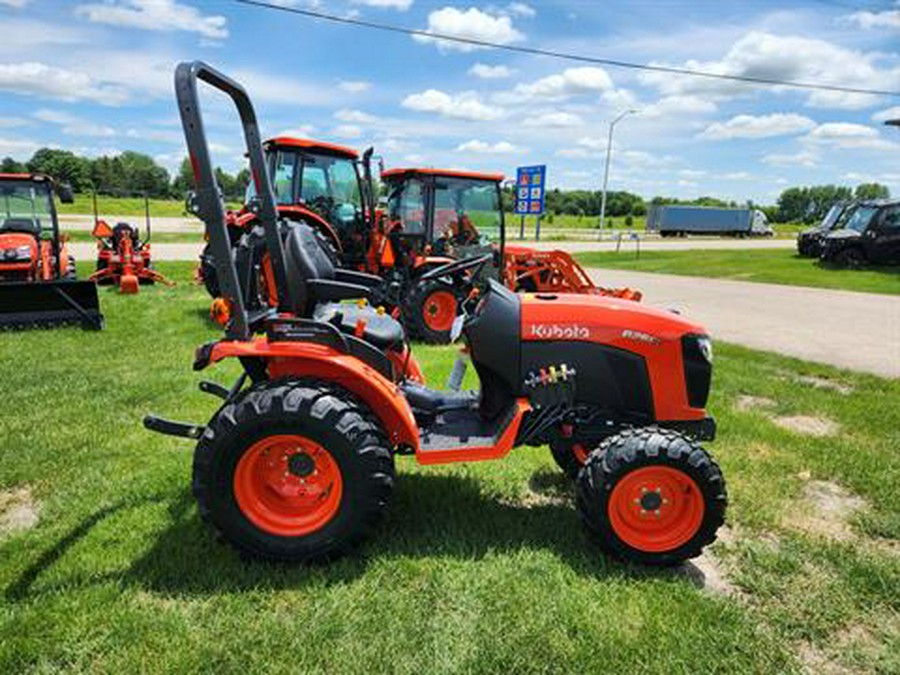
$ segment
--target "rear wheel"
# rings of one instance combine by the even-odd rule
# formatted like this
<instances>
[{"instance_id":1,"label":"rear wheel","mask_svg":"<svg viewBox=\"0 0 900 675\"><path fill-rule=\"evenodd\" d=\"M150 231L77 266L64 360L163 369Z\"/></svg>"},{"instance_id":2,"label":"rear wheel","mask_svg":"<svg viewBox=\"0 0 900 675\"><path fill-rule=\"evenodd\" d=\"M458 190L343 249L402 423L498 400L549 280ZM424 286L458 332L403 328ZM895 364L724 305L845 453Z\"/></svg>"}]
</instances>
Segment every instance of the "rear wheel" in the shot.
<instances>
[{"instance_id":1,"label":"rear wheel","mask_svg":"<svg viewBox=\"0 0 900 675\"><path fill-rule=\"evenodd\" d=\"M431 344L449 344L452 325L459 311L460 299L455 288L447 282L437 279L433 279L425 282L416 282L404 303L403 310L406 326L412 338Z\"/></svg>"},{"instance_id":2,"label":"rear wheel","mask_svg":"<svg viewBox=\"0 0 900 675\"><path fill-rule=\"evenodd\" d=\"M699 555L703 547L715 541L717 529L723 524L727 499L724 479L718 466L700 446L677 432L649 428L626 431L605 439L589 457L577 483L577 505L587 532L606 551L620 558L648 565L671 565Z\"/></svg>"},{"instance_id":3,"label":"rear wheel","mask_svg":"<svg viewBox=\"0 0 900 675\"><path fill-rule=\"evenodd\" d=\"M329 560L349 552L365 538L385 513L394 478L393 458L385 436L367 409L346 391L329 383L307 380L282 380L255 385L236 401L223 407L212 420L194 452L193 489L201 517L223 538L240 551L256 557L295 562Z\"/></svg>"}]
</instances>

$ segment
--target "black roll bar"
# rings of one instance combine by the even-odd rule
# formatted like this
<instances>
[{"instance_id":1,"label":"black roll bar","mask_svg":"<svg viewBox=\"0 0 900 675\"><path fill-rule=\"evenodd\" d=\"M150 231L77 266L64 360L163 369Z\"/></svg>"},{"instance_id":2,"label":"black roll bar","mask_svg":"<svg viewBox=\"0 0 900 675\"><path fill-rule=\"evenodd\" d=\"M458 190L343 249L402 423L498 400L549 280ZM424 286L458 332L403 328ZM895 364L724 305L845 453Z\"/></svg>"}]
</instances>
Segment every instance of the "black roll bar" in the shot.
<instances>
[{"instance_id":1,"label":"black roll bar","mask_svg":"<svg viewBox=\"0 0 900 675\"><path fill-rule=\"evenodd\" d=\"M197 79L227 94L232 100L240 116L256 195L255 209L265 232L265 238L276 282L279 312L292 312L298 305L297 299L289 296L283 245L278 230L276 202L262 147L257 118L249 95L240 84L202 61L180 63L175 70L175 91L195 182L198 212L205 225L223 297L232 304L232 317L225 331L230 339L246 340L250 338L250 326L225 222L225 206L215 176L201 114L197 89Z\"/></svg>"}]
</instances>

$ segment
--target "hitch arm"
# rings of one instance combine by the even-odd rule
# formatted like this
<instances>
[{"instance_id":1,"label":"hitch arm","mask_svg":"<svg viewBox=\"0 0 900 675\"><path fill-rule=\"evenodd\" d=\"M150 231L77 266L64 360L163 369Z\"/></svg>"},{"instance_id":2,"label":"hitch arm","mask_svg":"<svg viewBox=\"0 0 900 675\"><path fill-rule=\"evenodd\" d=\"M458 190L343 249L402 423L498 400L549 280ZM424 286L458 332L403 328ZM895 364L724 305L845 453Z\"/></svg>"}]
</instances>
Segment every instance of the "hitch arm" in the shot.
<instances>
[{"instance_id":1,"label":"hitch arm","mask_svg":"<svg viewBox=\"0 0 900 675\"><path fill-rule=\"evenodd\" d=\"M143 420L143 424L146 429L163 434L192 439L197 439L201 437L205 430L205 425L194 425L186 423L168 420L151 415L146 415Z\"/></svg>"}]
</instances>

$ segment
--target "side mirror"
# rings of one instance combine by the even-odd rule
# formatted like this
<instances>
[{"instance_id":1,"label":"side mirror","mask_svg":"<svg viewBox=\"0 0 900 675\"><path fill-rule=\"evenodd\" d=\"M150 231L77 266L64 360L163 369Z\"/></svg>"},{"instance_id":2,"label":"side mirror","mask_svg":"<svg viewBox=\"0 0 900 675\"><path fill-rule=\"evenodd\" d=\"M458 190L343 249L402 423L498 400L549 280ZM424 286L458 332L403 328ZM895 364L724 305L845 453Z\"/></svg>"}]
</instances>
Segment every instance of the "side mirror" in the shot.
<instances>
[{"instance_id":1,"label":"side mirror","mask_svg":"<svg viewBox=\"0 0 900 675\"><path fill-rule=\"evenodd\" d=\"M70 184L66 183L62 183L57 186L56 191L61 203L68 204L74 203L74 195Z\"/></svg>"}]
</instances>

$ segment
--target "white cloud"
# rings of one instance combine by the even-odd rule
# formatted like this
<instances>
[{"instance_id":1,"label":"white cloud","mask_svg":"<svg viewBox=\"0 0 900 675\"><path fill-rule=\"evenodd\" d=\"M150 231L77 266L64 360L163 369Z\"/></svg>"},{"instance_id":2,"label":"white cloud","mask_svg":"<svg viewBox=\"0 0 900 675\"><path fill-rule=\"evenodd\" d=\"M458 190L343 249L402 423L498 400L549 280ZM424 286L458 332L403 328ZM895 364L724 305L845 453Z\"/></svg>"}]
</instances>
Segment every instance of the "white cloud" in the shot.
<instances>
[{"instance_id":1,"label":"white cloud","mask_svg":"<svg viewBox=\"0 0 900 675\"><path fill-rule=\"evenodd\" d=\"M29 124L29 121L27 119L19 117L0 117L0 128L14 128L24 126Z\"/></svg>"},{"instance_id":2,"label":"white cloud","mask_svg":"<svg viewBox=\"0 0 900 675\"><path fill-rule=\"evenodd\" d=\"M586 159L592 157L594 154L582 148L563 148L555 151L554 155L561 157L571 159Z\"/></svg>"},{"instance_id":3,"label":"white cloud","mask_svg":"<svg viewBox=\"0 0 900 675\"><path fill-rule=\"evenodd\" d=\"M881 28L896 29L900 29L900 9L894 9L877 12L867 11L862 11L856 12L846 17L847 20L865 29Z\"/></svg>"},{"instance_id":4,"label":"white cloud","mask_svg":"<svg viewBox=\"0 0 900 675\"><path fill-rule=\"evenodd\" d=\"M378 121L376 117L367 113L358 110L348 109L342 109L337 111L334 115L336 119L342 122L357 124L372 124Z\"/></svg>"},{"instance_id":5,"label":"white cloud","mask_svg":"<svg viewBox=\"0 0 900 675\"><path fill-rule=\"evenodd\" d=\"M535 9L526 3L520 2L513 2L508 5L506 9L509 13L526 18L531 18L535 17L537 13Z\"/></svg>"},{"instance_id":6,"label":"white cloud","mask_svg":"<svg viewBox=\"0 0 900 675\"><path fill-rule=\"evenodd\" d=\"M514 73L510 68L504 65L497 65L493 66L480 63L477 63L468 70L469 74L482 79L497 79L508 78Z\"/></svg>"},{"instance_id":7,"label":"white cloud","mask_svg":"<svg viewBox=\"0 0 900 675\"><path fill-rule=\"evenodd\" d=\"M749 180L753 179L753 175L748 172L744 171L740 171L736 172L732 172L723 174L722 173L721 178L727 180L737 180L735 181Z\"/></svg>"},{"instance_id":8,"label":"white cloud","mask_svg":"<svg viewBox=\"0 0 900 675\"><path fill-rule=\"evenodd\" d=\"M127 93L120 87L100 83L85 73L59 68L36 62L0 64L0 89L20 94L53 98L68 101L88 100L106 105L118 105L127 99Z\"/></svg>"},{"instance_id":9,"label":"white cloud","mask_svg":"<svg viewBox=\"0 0 900 675\"><path fill-rule=\"evenodd\" d=\"M362 129L355 125L344 124L336 127L332 132L335 136L343 138L359 138L362 134Z\"/></svg>"},{"instance_id":10,"label":"white cloud","mask_svg":"<svg viewBox=\"0 0 900 675\"><path fill-rule=\"evenodd\" d=\"M342 90L349 93L360 93L366 91L371 88L371 83L366 81L341 81L338 86Z\"/></svg>"},{"instance_id":11,"label":"white cloud","mask_svg":"<svg viewBox=\"0 0 900 675\"><path fill-rule=\"evenodd\" d=\"M744 114L736 116L725 122L716 122L710 125L699 135L703 138L717 140L740 138L758 139L798 133L809 130L815 127L815 122L809 118L801 115L790 113L774 113L768 115L756 116Z\"/></svg>"},{"instance_id":12,"label":"white cloud","mask_svg":"<svg viewBox=\"0 0 900 675\"><path fill-rule=\"evenodd\" d=\"M21 160L28 159L41 145L36 142L29 139L19 138L6 138L0 137L0 156L10 156Z\"/></svg>"},{"instance_id":13,"label":"white cloud","mask_svg":"<svg viewBox=\"0 0 900 675\"><path fill-rule=\"evenodd\" d=\"M381 9L395 9L399 11L407 11L412 5L414 0L353 0L353 3Z\"/></svg>"},{"instance_id":14,"label":"white cloud","mask_svg":"<svg viewBox=\"0 0 900 675\"><path fill-rule=\"evenodd\" d=\"M811 168L817 166L818 159L818 155L810 151L804 151L802 152L781 154L779 153L767 154L762 159L763 163L775 166L795 166Z\"/></svg>"},{"instance_id":15,"label":"white cloud","mask_svg":"<svg viewBox=\"0 0 900 675\"><path fill-rule=\"evenodd\" d=\"M504 116L504 109L482 103L474 92L463 92L459 94L451 95L435 89L428 89L426 91L408 96L400 103L403 107L421 112L432 112L447 117L460 119L484 121L495 120Z\"/></svg>"},{"instance_id":16,"label":"white cloud","mask_svg":"<svg viewBox=\"0 0 900 675\"><path fill-rule=\"evenodd\" d=\"M313 135L318 130L315 126L310 124L306 124L284 129L277 134L277 136L283 136L297 138L305 138Z\"/></svg>"},{"instance_id":17,"label":"white cloud","mask_svg":"<svg viewBox=\"0 0 900 675\"><path fill-rule=\"evenodd\" d=\"M60 126L62 132L67 135L97 137L112 137L118 135L115 129L106 125L96 123L59 110L40 109L33 114L34 118L40 121Z\"/></svg>"},{"instance_id":18,"label":"white cloud","mask_svg":"<svg viewBox=\"0 0 900 675\"><path fill-rule=\"evenodd\" d=\"M900 144L884 139L877 129L859 124L842 122L821 124L810 132L805 138L808 142L826 144L843 149L863 149L893 151L900 150Z\"/></svg>"},{"instance_id":19,"label":"white cloud","mask_svg":"<svg viewBox=\"0 0 900 675\"><path fill-rule=\"evenodd\" d=\"M545 77L530 83L518 84L513 91L512 98L559 100L568 98L575 95L597 92L612 89L613 84L611 79L604 69L594 67L578 67L564 70L563 72Z\"/></svg>"},{"instance_id":20,"label":"white cloud","mask_svg":"<svg viewBox=\"0 0 900 675\"><path fill-rule=\"evenodd\" d=\"M195 32L209 39L216 40L228 38L227 19L220 15L204 15L195 7L172 0L114 0L110 2L84 4L77 7L75 12L94 22L155 31L180 31Z\"/></svg>"},{"instance_id":21,"label":"white cloud","mask_svg":"<svg viewBox=\"0 0 900 675\"><path fill-rule=\"evenodd\" d=\"M540 127L550 127L561 128L579 126L584 124L582 118L576 114L567 112L559 111L561 112L549 112L525 118L522 123L523 126Z\"/></svg>"},{"instance_id":22,"label":"white cloud","mask_svg":"<svg viewBox=\"0 0 900 675\"><path fill-rule=\"evenodd\" d=\"M502 141L491 144L480 140L473 139L459 145L456 149L459 152L481 154L490 154L494 155L501 154L513 154L519 150L509 142Z\"/></svg>"},{"instance_id":23,"label":"white cloud","mask_svg":"<svg viewBox=\"0 0 900 675\"><path fill-rule=\"evenodd\" d=\"M606 151L607 142L605 138L586 137L582 137L577 140L577 144L581 147L596 151Z\"/></svg>"},{"instance_id":24,"label":"white cloud","mask_svg":"<svg viewBox=\"0 0 900 675\"><path fill-rule=\"evenodd\" d=\"M872 120L878 122L884 122L890 120L900 119L900 106L894 106L878 112L872 115Z\"/></svg>"},{"instance_id":25,"label":"white cloud","mask_svg":"<svg viewBox=\"0 0 900 675\"><path fill-rule=\"evenodd\" d=\"M488 13L473 7L463 11L454 7L445 7L429 13L427 32L467 39L503 44L509 44L521 40L524 36L514 28L510 17ZM453 49L466 52L482 48L476 45L448 41L428 36L414 35L415 40L424 43L436 43L441 50Z\"/></svg>"},{"instance_id":26,"label":"white cloud","mask_svg":"<svg viewBox=\"0 0 900 675\"><path fill-rule=\"evenodd\" d=\"M882 55L851 50L820 39L792 36L781 36L755 31L743 36L733 44L723 58L717 61L687 60L681 67L713 73L796 81L822 82L853 87L892 89L900 76L900 68L886 68L878 66ZM742 82L683 76L666 73L644 73L639 77L643 83L654 86L664 95L694 94L727 98L759 91L758 87ZM815 91L807 94L807 104L816 107L859 109L876 105L880 99L869 95L827 91ZM783 87L768 89L775 92L798 91Z\"/></svg>"},{"instance_id":27,"label":"white cloud","mask_svg":"<svg viewBox=\"0 0 900 675\"><path fill-rule=\"evenodd\" d=\"M10 7L16 9L20 9L26 6L30 0L0 0L0 6L5 6Z\"/></svg>"},{"instance_id":28,"label":"white cloud","mask_svg":"<svg viewBox=\"0 0 900 675\"><path fill-rule=\"evenodd\" d=\"M653 104L640 109L640 114L645 117L656 117L667 118L676 116L709 114L717 111L718 107L716 103L710 99L692 95L675 95L663 97Z\"/></svg>"}]
</instances>

